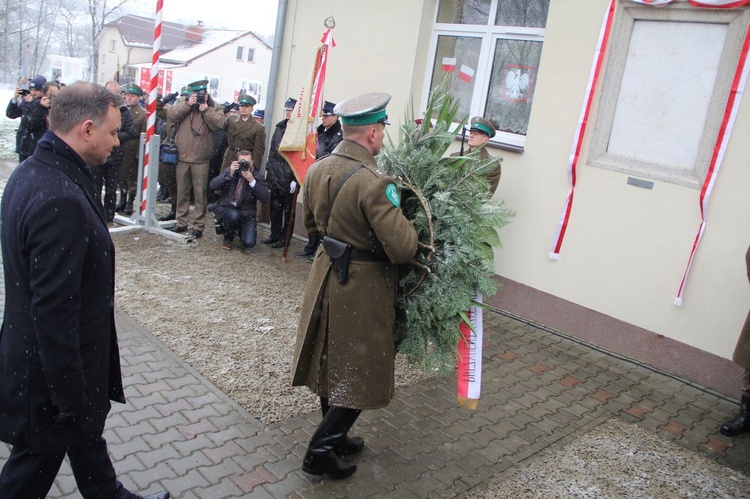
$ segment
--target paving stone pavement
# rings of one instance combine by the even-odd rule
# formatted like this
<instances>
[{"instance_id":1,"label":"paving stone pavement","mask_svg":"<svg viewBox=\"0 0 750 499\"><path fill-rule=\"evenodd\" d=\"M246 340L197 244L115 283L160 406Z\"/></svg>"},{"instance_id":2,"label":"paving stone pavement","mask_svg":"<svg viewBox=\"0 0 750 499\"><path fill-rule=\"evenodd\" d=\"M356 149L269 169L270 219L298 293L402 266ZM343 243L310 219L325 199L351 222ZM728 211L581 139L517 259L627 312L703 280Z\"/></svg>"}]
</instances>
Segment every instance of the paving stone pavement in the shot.
<instances>
[{"instance_id":1,"label":"paving stone pavement","mask_svg":"<svg viewBox=\"0 0 750 499\"><path fill-rule=\"evenodd\" d=\"M543 450L557 448L614 416L635 424L728 466L750 473L750 435L732 439L720 435L717 427L737 410L738 400L657 371L501 311L490 311L485 314L482 397L476 412L455 407L455 379L429 379L398 390L396 399L386 408L363 412L351 433L365 437L367 447L356 459L359 471L351 478L340 481L313 478L299 471L306 444L319 421L319 412L264 426L119 309L116 313L127 405L114 404L105 432L116 471L126 487L146 494L167 489L176 498L284 497L299 498L363 497L469 497L495 480L532 461ZM282 263L279 250L260 249L268 263L305 279L310 268L293 257ZM70 468L66 461L48 497L70 498L79 497ZM0 466L8 457L9 447L0 443ZM300 250L300 241L295 241L290 253Z\"/></svg>"}]
</instances>

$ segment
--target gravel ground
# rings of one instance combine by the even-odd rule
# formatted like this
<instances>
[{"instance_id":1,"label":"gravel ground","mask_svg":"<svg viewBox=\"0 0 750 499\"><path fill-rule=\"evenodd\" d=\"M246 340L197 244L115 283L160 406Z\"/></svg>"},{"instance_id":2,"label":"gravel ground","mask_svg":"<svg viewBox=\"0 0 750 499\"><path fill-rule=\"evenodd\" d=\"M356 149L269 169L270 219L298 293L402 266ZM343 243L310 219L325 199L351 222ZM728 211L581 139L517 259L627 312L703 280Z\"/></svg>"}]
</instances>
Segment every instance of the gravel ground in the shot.
<instances>
[{"instance_id":1,"label":"gravel ground","mask_svg":"<svg viewBox=\"0 0 750 499\"><path fill-rule=\"evenodd\" d=\"M636 425L612 418L559 449L545 451L526 468L518 469L497 480L487 489L472 496L476 499L505 498L618 498L750 498L750 477L732 469L718 464L699 454L683 448Z\"/></svg>"},{"instance_id":2,"label":"gravel ground","mask_svg":"<svg viewBox=\"0 0 750 499\"><path fill-rule=\"evenodd\" d=\"M144 230L113 233L117 253L116 276L116 303L140 324L166 344L169 348L265 425L319 410L319 402L307 388L290 386L292 353L305 282L297 276L281 271L273 265L264 248L247 251L223 251L219 239L206 236L187 245ZM409 367L403 356L397 356L397 386L411 383L424 377L419 371Z\"/></svg>"}]
</instances>

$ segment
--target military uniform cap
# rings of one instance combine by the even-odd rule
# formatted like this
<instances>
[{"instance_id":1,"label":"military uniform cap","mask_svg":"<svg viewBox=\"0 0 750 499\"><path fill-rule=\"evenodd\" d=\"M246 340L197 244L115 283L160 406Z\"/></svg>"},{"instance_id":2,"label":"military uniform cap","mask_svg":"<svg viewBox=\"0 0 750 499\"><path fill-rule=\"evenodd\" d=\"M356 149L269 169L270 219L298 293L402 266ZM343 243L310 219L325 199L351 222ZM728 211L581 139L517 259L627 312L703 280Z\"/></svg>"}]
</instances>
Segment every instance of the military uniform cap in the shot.
<instances>
[{"instance_id":1,"label":"military uniform cap","mask_svg":"<svg viewBox=\"0 0 750 499\"><path fill-rule=\"evenodd\" d=\"M122 89L122 93L125 94L134 94L140 97L140 96L144 95L142 89L137 85L132 83L125 85Z\"/></svg>"},{"instance_id":2,"label":"military uniform cap","mask_svg":"<svg viewBox=\"0 0 750 499\"><path fill-rule=\"evenodd\" d=\"M332 102L326 101L325 100L322 110L321 114L324 116L330 116L335 115L334 110L336 104Z\"/></svg>"},{"instance_id":3,"label":"military uniform cap","mask_svg":"<svg viewBox=\"0 0 750 499\"><path fill-rule=\"evenodd\" d=\"M470 120L470 130L478 131L486 135L491 138L495 136L496 132L495 128L492 123L488 120L482 117L475 117Z\"/></svg>"},{"instance_id":4,"label":"military uniform cap","mask_svg":"<svg viewBox=\"0 0 750 499\"><path fill-rule=\"evenodd\" d=\"M337 104L334 109L334 114L341 117L342 124L347 125L366 125L380 122L385 124L389 124L387 120L386 107L392 97L389 94L377 92L365 94L348 99Z\"/></svg>"},{"instance_id":5,"label":"military uniform cap","mask_svg":"<svg viewBox=\"0 0 750 499\"><path fill-rule=\"evenodd\" d=\"M262 118L263 120L264 116L264 110L260 109L256 110L255 110L253 114L254 117Z\"/></svg>"},{"instance_id":6,"label":"military uniform cap","mask_svg":"<svg viewBox=\"0 0 750 499\"><path fill-rule=\"evenodd\" d=\"M290 97L291 98L288 98L284 106L285 110L293 110L297 104L297 100Z\"/></svg>"},{"instance_id":7,"label":"military uniform cap","mask_svg":"<svg viewBox=\"0 0 750 499\"><path fill-rule=\"evenodd\" d=\"M246 94L247 95L240 96L237 103L241 105L246 104L251 106L255 106L257 102L256 99L251 96Z\"/></svg>"},{"instance_id":8,"label":"military uniform cap","mask_svg":"<svg viewBox=\"0 0 750 499\"><path fill-rule=\"evenodd\" d=\"M206 90L208 85L208 80L200 80L189 84L188 87L189 87L191 92L197 92L201 90Z\"/></svg>"},{"instance_id":9,"label":"military uniform cap","mask_svg":"<svg viewBox=\"0 0 750 499\"><path fill-rule=\"evenodd\" d=\"M180 93L181 96L185 96L190 94L191 93L190 88L189 86L185 86L181 88Z\"/></svg>"}]
</instances>

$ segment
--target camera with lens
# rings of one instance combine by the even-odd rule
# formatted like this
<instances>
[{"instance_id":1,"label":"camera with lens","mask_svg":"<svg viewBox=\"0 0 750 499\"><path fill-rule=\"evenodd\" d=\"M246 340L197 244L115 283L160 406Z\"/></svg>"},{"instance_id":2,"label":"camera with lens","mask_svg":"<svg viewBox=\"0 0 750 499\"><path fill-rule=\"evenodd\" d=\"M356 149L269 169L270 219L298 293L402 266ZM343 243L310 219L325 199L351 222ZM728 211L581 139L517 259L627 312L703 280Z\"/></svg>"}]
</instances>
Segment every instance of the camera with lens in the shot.
<instances>
[{"instance_id":1,"label":"camera with lens","mask_svg":"<svg viewBox=\"0 0 750 499\"><path fill-rule=\"evenodd\" d=\"M250 164L247 160L241 159L243 160L239 160L239 170L242 171L246 171L250 170Z\"/></svg>"},{"instance_id":2,"label":"camera with lens","mask_svg":"<svg viewBox=\"0 0 750 499\"><path fill-rule=\"evenodd\" d=\"M206 90L200 90L196 92L197 102L197 103L202 104L206 102Z\"/></svg>"}]
</instances>

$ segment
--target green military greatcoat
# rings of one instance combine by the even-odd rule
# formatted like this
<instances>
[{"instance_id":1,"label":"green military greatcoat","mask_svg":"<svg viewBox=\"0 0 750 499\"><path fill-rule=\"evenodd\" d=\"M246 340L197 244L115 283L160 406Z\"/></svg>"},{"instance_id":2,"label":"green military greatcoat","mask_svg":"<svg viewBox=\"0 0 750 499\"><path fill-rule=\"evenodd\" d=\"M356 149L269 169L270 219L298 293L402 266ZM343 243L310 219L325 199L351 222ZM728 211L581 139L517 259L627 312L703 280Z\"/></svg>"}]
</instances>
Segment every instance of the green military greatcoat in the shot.
<instances>
[{"instance_id":1,"label":"green military greatcoat","mask_svg":"<svg viewBox=\"0 0 750 499\"><path fill-rule=\"evenodd\" d=\"M228 168L237 158L237 153L242 150L251 151L253 162L256 168L260 169L265 148L266 137L265 128L251 116L246 121L238 116L227 116L224 129L227 135L228 146L225 152L221 168L222 171Z\"/></svg>"},{"instance_id":2,"label":"green military greatcoat","mask_svg":"<svg viewBox=\"0 0 750 499\"><path fill-rule=\"evenodd\" d=\"M395 350L393 337L397 286L397 264L407 263L415 254L418 244L416 231L402 213L399 198L392 178L378 170L375 160L368 150L355 142L343 140L332 153L315 163L307 173L304 188L303 216L306 229L313 235L321 234L333 193L336 187L351 170L361 164L365 166L350 177L342 187L334 203L327 231L328 235L350 244L353 248L385 256L384 261L354 261L349 264L348 282L340 284L323 247L318 248L305 291L293 360L293 386L306 385L319 396L327 397L331 405L359 409L373 409L387 406L394 394L394 364Z\"/></svg>"}]
</instances>

